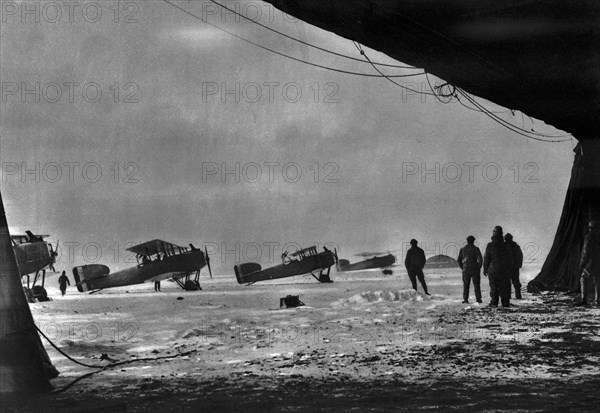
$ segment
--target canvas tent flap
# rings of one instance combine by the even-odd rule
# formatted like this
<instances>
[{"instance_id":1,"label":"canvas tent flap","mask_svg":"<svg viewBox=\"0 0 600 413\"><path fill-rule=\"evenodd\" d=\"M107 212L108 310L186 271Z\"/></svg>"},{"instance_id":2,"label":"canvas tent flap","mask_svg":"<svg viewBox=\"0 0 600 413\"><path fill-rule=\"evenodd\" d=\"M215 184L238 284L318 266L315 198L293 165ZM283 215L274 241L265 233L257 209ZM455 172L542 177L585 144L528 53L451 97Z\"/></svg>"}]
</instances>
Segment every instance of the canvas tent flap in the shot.
<instances>
[{"instance_id":1,"label":"canvas tent flap","mask_svg":"<svg viewBox=\"0 0 600 413\"><path fill-rule=\"evenodd\" d=\"M52 365L38 335L29 306L26 300L13 251L2 199L0 194L0 390L0 394L39 393L53 389L48 380L58 374Z\"/></svg>"},{"instance_id":2,"label":"canvas tent flap","mask_svg":"<svg viewBox=\"0 0 600 413\"><path fill-rule=\"evenodd\" d=\"M505 0L501 2L497 0L427 0L409 1L387 0L339 0L317 1L287 0L265 0L280 10L306 22L383 53L403 63L420 68L467 92L513 110L517 110L580 137L600 138L600 102L598 98L600 85L600 18L600 3L596 0ZM386 74L397 73L387 68L379 68Z\"/></svg>"},{"instance_id":3,"label":"canvas tent flap","mask_svg":"<svg viewBox=\"0 0 600 413\"><path fill-rule=\"evenodd\" d=\"M598 160L600 156L600 145L599 141L583 140L574 148L575 158L571 173L571 177L561 217L551 249L538 276L528 284L528 291L537 292L546 290L563 291L579 291L579 272L578 274L580 256L588 220L600 218L600 166Z\"/></svg>"}]
</instances>

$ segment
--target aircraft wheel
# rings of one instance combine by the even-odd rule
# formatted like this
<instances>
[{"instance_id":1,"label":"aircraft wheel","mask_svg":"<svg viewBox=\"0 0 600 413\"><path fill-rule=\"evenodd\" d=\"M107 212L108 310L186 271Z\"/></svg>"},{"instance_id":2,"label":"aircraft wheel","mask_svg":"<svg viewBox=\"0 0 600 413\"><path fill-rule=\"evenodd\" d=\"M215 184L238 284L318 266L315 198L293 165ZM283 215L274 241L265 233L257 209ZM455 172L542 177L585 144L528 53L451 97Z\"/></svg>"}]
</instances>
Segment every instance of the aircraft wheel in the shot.
<instances>
[{"instance_id":1,"label":"aircraft wheel","mask_svg":"<svg viewBox=\"0 0 600 413\"><path fill-rule=\"evenodd\" d=\"M333 282L328 275L324 274L322 274L321 276L320 274L319 281L322 283L331 283Z\"/></svg>"},{"instance_id":2,"label":"aircraft wheel","mask_svg":"<svg viewBox=\"0 0 600 413\"><path fill-rule=\"evenodd\" d=\"M41 286L37 285L32 288L32 292L35 299L39 302L50 301L46 289Z\"/></svg>"},{"instance_id":3,"label":"aircraft wheel","mask_svg":"<svg viewBox=\"0 0 600 413\"><path fill-rule=\"evenodd\" d=\"M184 285L185 290L188 291L194 291L199 290L201 289L198 282L194 280L187 280Z\"/></svg>"}]
</instances>

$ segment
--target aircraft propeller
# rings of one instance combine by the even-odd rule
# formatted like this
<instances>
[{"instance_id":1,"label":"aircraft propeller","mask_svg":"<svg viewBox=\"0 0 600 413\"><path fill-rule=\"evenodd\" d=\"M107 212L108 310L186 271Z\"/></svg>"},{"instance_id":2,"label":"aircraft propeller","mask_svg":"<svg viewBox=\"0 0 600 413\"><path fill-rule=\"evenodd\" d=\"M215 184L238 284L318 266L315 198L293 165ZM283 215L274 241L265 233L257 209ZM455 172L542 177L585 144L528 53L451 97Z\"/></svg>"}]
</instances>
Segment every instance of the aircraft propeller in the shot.
<instances>
[{"instance_id":1,"label":"aircraft propeller","mask_svg":"<svg viewBox=\"0 0 600 413\"><path fill-rule=\"evenodd\" d=\"M48 243L48 244L50 248L50 261L48 266L51 271L52 269L52 272L56 272L54 265L56 262L56 258L58 254L58 250L59 240L57 240L56 247L53 248L51 243Z\"/></svg>"},{"instance_id":2,"label":"aircraft propeller","mask_svg":"<svg viewBox=\"0 0 600 413\"><path fill-rule=\"evenodd\" d=\"M213 278L212 276L212 272L210 264L210 259L208 254L206 244L205 247L205 252L206 262L209 270L209 274L211 279Z\"/></svg>"}]
</instances>

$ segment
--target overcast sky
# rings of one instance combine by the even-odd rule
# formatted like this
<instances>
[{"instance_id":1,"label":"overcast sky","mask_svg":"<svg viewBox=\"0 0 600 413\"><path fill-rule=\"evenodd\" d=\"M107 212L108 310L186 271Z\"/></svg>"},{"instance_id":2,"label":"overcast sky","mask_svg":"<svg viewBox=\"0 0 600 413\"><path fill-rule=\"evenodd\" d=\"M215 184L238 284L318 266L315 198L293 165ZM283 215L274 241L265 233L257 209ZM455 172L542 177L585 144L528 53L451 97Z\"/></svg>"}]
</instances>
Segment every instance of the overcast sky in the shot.
<instances>
[{"instance_id":1,"label":"overcast sky","mask_svg":"<svg viewBox=\"0 0 600 413\"><path fill-rule=\"evenodd\" d=\"M44 8L44 3L3 2L1 30L2 90L0 157L2 164L2 192L11 231L51 234L51 241L71 246L72 258L63 247L58 267L69 271L75 265L98 262L117 270L128 266L124 247L155 238L182 244L208 245L213 254L213 271L231 275L234 263L260 255L259 263L269 265L287 243L335 245L346 259L361 251L398 251L413 237L429 252L456 255L456 246L472 233L481 245L488 241L494 225L502 225L541 264L552 242L561 212L573 159L573 142L551 144L526 139L455 102L447 104L403 90L384 79L336 73L287 59L238 40L160 1L77 3L72 7L60 1ZM377 74L370 65L329 55L277 35L230 15L214 14L211 2L177 2L188 10L243 37L303 60L350 71ZM289 17L263 2L227 2L262 23L313 44L360 58L352 42ZM565 133L479 98L483 104L517 126L556 135ZM405 86L429 92L425 75L398 79ZM369 58L382 62L399 63L367 48ZM384 68L388 74L422 73L418 70ZM430 75L432 83L444 82Z\"/></svg>"}]
</instances>

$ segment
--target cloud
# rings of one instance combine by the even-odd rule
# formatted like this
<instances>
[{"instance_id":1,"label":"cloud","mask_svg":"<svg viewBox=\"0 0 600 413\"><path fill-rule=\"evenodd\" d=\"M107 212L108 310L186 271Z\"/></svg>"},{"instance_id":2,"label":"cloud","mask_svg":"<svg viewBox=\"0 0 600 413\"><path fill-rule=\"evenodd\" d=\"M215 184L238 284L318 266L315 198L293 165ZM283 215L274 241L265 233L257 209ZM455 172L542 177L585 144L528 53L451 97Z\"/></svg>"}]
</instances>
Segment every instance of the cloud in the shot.
<instances>
[{"instance_id":1,"label":"cloud","mask_svg":"<svg viewBox=\"0 0 600 413\"><path fill-rule=\"evenodd\" d=\"M470 232L483 241L493 225L502 224L521 240L549 244L559 217L573 157L570 144L543 145L515 136L486 117L455 104L442 105L433 98L410 94L385 80L341 75L272 55L169 8L155 6L135 25L116 25L108 21L96 26L12 26L3 30L3 81L36 83L97 82L104 89L103 101L88 104L78 94L74 104L65 99L57 104L22 102L18 95L2 105L2 162L39 162L97 162L104 168L106 180L92 185L80 179L74 183L22 182L19 175L10 176L2 189L11 225L52 234L61 239L104 242L161 238L183 243L201 240L230 243L239 240L316 242L333 240L346 250L393 249L413 237L427 243L464 239ZM484 180L479 166L474 183L467 182L466 168L459 183L416 174L403 181L403 162L434 168L435 163L497 162L505 173L497 185ZM369 66L334 58L310 49L310 56L292 42L263 34L251 24L233 26L229 20L228 29L245 30L244 37L320 64L368 72ZM203 179L203 163L229 169L254 163L263 166L261 182L232 182L233 177L216 174ZM303 24L301 36L308 41L350 54L355 52L351 42ZM139 167L136 184L115 183L111 166L132 161ZM122 89L130 81L139 85L135 103L114 102L111 86L118 82ZM302 168L302 180L290 183L282 173L283 164L294 162ZM537 164L539 183L526 185L524 165L531 160ZM262 86L262 99L254 104L243 91L246 84ZM302 97L295 104L283 92L285 85L294 83L302 89ZM220 92L203 99L203 83L218 85ZM34 39L36 53L25 52L22 39ZM223 86L232 91L238 83L242 96L222 95ZM265 162L278 162L272 183ZM272 101L265 85L278 83ZM428 86L423 79L409 78L419 88ZM285 30L296 37L298 31L279 21ZM323 102L335 90L336 103ZM332 173L337 183L323 182ZM514 183L515 162L520 175ZM331 81L337 88L325 88Z\"/></svg>"},{"instance_id":2,"label":"cloud","mask_svg":"<svg viewBox=\"0 0 600 413\"><path fill-rule=\"evenodd\" d=\"M162 36L164 39L178 42L186 47L195 48L211 48L223 46L223 42L229 40L231 36L213 27L207 26L202 27L198 27L178 29L172 32L164 32Z\"/></svg>"}]
</instances>

